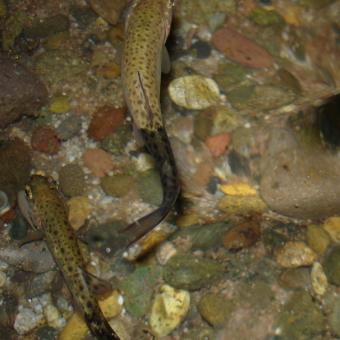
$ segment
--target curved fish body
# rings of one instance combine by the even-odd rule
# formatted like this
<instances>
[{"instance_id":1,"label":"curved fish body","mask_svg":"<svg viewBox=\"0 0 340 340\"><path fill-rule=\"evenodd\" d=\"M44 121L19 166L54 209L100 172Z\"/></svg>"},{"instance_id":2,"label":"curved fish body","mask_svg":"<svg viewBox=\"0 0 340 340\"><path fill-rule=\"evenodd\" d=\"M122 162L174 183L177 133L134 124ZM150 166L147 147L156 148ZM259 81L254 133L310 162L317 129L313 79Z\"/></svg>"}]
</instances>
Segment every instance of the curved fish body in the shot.
<instances>
[{"instance_id":1,"label":"curved fish body","mask_svg":"<svg viewBox=\"0 0 340 340\"><path fill-rule=\"evenodd\" d=\"M131 236L130 243L134 242L156 226L166 217L174 205L180 193L180 188L175 161L169 140L164 125L160 105L160 87L162 58L165 50L165 43L170 29L174 0L136 0L133 5L127 20L122 65L122 77L125 99L136 128L142 139L146 149L154 157L160 176L163 189L163 199L159 208L130 225L125 229Z\"/></svg>"},{"instance_id":2,"label":"curved fish body","mask_svg":"<svg viewBox=\"0 0 340 340\"><path fill-rule=\"evenodd\" d=\"M42 232L49 248L58 266L62 273L68 287L92 334L99 339L112 340L119 340L119 338L112 329L102 313L96 299L92 288L89 281L90 278L85 270L85 264L79 247L77 238L68 222L67 208L53 181L45 176L33 175L25 193L23 192L19 193L19 205L23 213L30 223L34 225L38 230Z\"/></svg>"}]
</instances>

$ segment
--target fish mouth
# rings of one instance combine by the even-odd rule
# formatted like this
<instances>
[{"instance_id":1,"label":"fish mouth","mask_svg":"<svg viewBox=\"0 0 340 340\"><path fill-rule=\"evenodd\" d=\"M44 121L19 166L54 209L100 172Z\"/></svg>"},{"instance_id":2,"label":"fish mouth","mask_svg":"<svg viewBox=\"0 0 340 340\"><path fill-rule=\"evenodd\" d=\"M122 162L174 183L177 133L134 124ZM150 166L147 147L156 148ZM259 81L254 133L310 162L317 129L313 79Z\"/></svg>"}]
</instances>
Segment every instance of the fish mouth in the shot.
<instances>
[{"instance_id":1,"label":"fish mouth","mask_svg":"<svg viewBox=\"0 0 340 340\"><path fill-rule=\"evenodd\" d=\"M17 200L19 209L24 217L29 223L33 228L35 226L33 212L32 205L27 196L24 190L20 191L19 191L17 195Z\"/></svg>"}]
</instances>

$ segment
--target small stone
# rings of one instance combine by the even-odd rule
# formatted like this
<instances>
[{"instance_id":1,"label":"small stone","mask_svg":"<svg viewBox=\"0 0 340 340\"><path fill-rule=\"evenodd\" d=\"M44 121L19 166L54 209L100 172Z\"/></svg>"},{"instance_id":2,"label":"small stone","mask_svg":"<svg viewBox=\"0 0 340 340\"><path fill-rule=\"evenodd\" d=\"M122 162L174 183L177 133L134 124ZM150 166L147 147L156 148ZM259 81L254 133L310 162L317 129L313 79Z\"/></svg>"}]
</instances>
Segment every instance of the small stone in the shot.
<instances>
[{"instance_id":1,"label":"small stone","mask_svg":"<svg viewBox=\"0 0 340 340\"><path fill-rule=\"evenodd\" d=\"M96 67L96 71L95 72L98 77L103 77L107 79L113 78L117 78L120 76L121 72L121 70L120 65L114 62L110 62L110 63Z\"/></svg>"},{"instance_id":2,"label":"small stone","mask_svg":"<svg viewBox=\"0 0 340 340\"><path fill-rule=\"evenodd\" d=\"M115 155L120 155L123 153L126 146L131 139L131 132L129 126L125 125L121 125L123 126L118 127L116 131L115 132L110 134L104 138L101 142L101 147L106 151L111 153Z\"/></svg>"},{"instance_id":3,"label":"small stone","mask_svg":"<svg viewBox=\"0 0 340 340\"><path fill-rule=\"evenodd\" d=\"M0 118L0 128L4 128L11 123L19 119L23 114L28 115L35 115L41 106L46 102L48 95L46 87L35 74L26 69L25 67L10 59L1 53L0 58L0 101L1 105Z\"/></svg>"},{"instance_id":4,"label":"small stone","mask_svg":"<svg viewBox=\"0 0 340 340\"><path fill-rule=\"evenodd\" d=\"M49 325L50 326L54 328L58 329L62 328L65 324L65 321L60 314L60 313L56 307L53 305L49 304L44 307L44 315Z\"/></svg>"},{"instance_id":5,"label":"small stone","mask_svg":"<svg viewBox=\"0 0 340 340\"><path fill-rule=\"evenodd\" d=\"M87 149L83 155L83 158L85 166L89 168L93 175L97 176L98 177L103 177L113 170L114 166L113 160L111 155L103 150L99 149Z\"/></svg>"},{"instance_id":6,"label":"small stone","mask_svg":"<svg viewBox=\"0 0 340 340\"><path fill-rule=\"evenodd\" d=\"M216 83L213 79L208 78L198 75L190 75L175 79L170 83L168 88L170 96L173 102L179 106L183 107L187 109L194 109L198 110L207 108L213 105L218 104L220 100L219 96L220 96L218 85Z\"/></svg>"},{"instance_id":7,"label":"small stone","mask_svg":"<svg viewBox=\"0 0 340 340\"><path fill-rule=\"evenodd\" d=\"M309 269L302 267L298 267L300 268L294 268L283 271L279 278L278 282L283 288L292 289L309 289L310 287L310 280L311 282Z\"/></svg>"},{"instance_id":8,"label":"small stone","mask_svg":"<svg viewBox=\"0 0 340 340\"><path fill-rule=\"evenodd\" d=\"M278 323L276 327L281 330L281 337L285 339L316 339L320 337L322 338L325 331L325 318L320 307L315 303L313 301L311 296L305 290L299 290L293 294L283 307L279 317Z\"/></svg>"},{"instance_id":9,"label":"small stone","mask_svg":"<svg viewBox=\"0 0 340 340\"><path fill-rule=\"evenodd\" d=\"M204 41L198 40L192 44L191 49L192 49L195 56L200 59L204 59L209 57L211 53L211 45Z\"/></svg>"},{"instance_id":10,"label":"small stone","mask_svg":"<svg viewBox=\"0 0 340 340\"><path fill-rule=\"evenodd\" d=\"M225 233L223 240L224 247L230 250L237 250L250 247L257 242L261 235L260 227L257 221L250 221L245 223L240 224L232 228Z\"/></svg>"},{"instance_id":11,"label":"small stone","mask_svg":"<svg viewBox=\"0 0 340 340\"><path fill-rule=\"evenodd\" d=\"M90 0L90 5L93 10L100 16L108 22L113 25L116 25L118 21L121 16L121 13L126 5L126 1L122 0L122 1L100 0Z\"/></svg>"},{"instance_id":12,"label":"small stone","mask_svg":"<svg viewBox=\"0 0 340 340\"><path fill-rule=\"evenodd\" d=\"M340 322L339 324L340 316L340 298L337 294L332 300L332 308L331 312L328 316L328 321L331 328L332 334L333 332L335 336L338 337L340 336Z\"/></svg>"},{"instance_id":13,"label":"small stone","mask_svg":"<svg viewBox=\"0 0 340 340\"><path fill-rule=\"evenodd\" d=\"M17 214L14 220L12 221L11 226L9 233L12 239L17 240L21 240L25 238L27 234L28 228L28 224L26 220L21 214Z\"/></svg>"},{"instance_id":14,"label":"small stone","mask_svg":"<svg viewBox=\"0 0 340 340\"><path fill-rule=\"evenodd\" d=\"M221 198L217 204L218 209L223 210L226 214L235 215L246 215L252 213L262 213L267 209L266 205L258 195L254 196L234 196L228 195Z\"/></svg>"},{"instance_id":15,"label":"small stone","mask_svg":"<svg viewBox=\"0 0 340 340\"><path fill-rule=\"evenodd\" d=\"M172 257L177 254L177 250L173 244L174 243L169 242L165 242L159 246L157 250L156 255L157 260L160 265L165 265L171 257Z\"/></svg>"},{"instance_id":16,"label":"small stone","mask_svg":"<svg viewBox=\"0 0 340 340\"><path fill-rule=\"evenodd\" d=\"M179 216L176 221L176 225L181 228L183 228L191 226L199 223L199 215L194 213L190 213L192 214L188 214Z\"/></svg>"},{"instance_id":17,"label":"small stone","mask_svg":"<svg viewBox=\"0 0 340 340\"><path fill-rule=\"evenodd\" d=\"M65 195L71 197L75 196L79 196L83 194L85 186L85 179L83 169L77 164L68 164L64 166L59 170L59 184L62 191Z\"/></svg>"},{"instance_id":18,"label":"small stone","mask_svg":"<svg viewBox=\"0 0 340 340\"><path fill-rule=\"evenodd\" d=\"M154 205L158 205L162 202L163 192L159 174L156 170L152 169L152 170L147 171L140 175L137 179L137 186L139 195L144 202Z\"/></svg>"},{"instance_id":19,"label":"small stone","mask_svg":"<svg viewBox=\"0 0 340 340\"><path fill-rule=\"evenodd\" d=\"M220 276L224 271L223 266L212 260L193 256L187 254L184 258L183 255L177 255L171 258L164 267L163 272L163 278L167 283L176 288L180 288L188 290L196 290L208 285Z\"/></svg>"},{"instance_id":20,"label":"small stone","mask_svg":"<svg viewBox=\"0 0 340 340\"><path fill-rule=\"evenodd\" d=\"M319 226L317 225L308 225L307 230L306 237L308 246L312 249L318 254L323 254L326 250L328 247L330 243L330 237L326 231Z\"/></svg>"},{"instance_id":21,"label":"small stone","mask_svg":"<svg viewBox=\"0 0 340 340\"><path fill-rule=\"evenodd\" d=\"M101 179L100 184L102 188L106 194L115 197L122 197L126 195L133 187L134 183L134 179L131 176L123 174L119 174L111 176L106 176L102 178Z\"/></svg>"},{"instance_id":22,"label":"small stone","mask_svg":"<svg viewBox=\"0 0 340 340\"><path fill-rule=\"evenodd\" d=\"M7 279L6 273L5 273L1 271L0 272L0 288L3 288L6 283Z\"/></svg>"},{"instance_id":23,"label":"small stone","mask_svg":"<svg viewBox=\"0 0 340 340\"><path fill-rule=\"evenodd\" d=\"M227 195L236 196L256 196L257 192L255 188L244 182L234 182L236 183L226 184L220 185L219 189L225 194Z\"/></svg>"},{"instance_id":24,"label":"small stone","mask_svg":"<svg viewBox=\"0 0 340 340\"><path fill-rule=\"evenodd\" d=\"M226 297L220 294L208 293L203 296L199 302L198 307L199 312L204 319L211 325L214 327L221 327L227 323L230 316L233 310L234 306L233 302Z\"/></svg>"},{"instance_id":25,"label":"small stone","mask_svg":"<svg viewBox=\"0 0 340 340\"><path fill-rule=\"evenodd\" d=\"M31 139L31 145L34 150L50 155L54 155L59 152L60 146L60 142L56 133L54 129L50 127L46 126L41 126L43 127L38 127L33 131Z\"/></svg>"},{"instance_id":26,"label":"small stone","mask_svg":"<svg viewBox=\"0 0 340 340\"><path fill-rule=\"evenodd\" d=\"M28 333L34 329L41 323L43 322L44 318L43 314L41 313L35 313L35 311L34 310L30 308L22 307L17 315L13 326L17 333L21 335Z\"/></svg>"},{"instance_id":27,"label":"small stone","mask_svg":"<svg viewBox=\"0 0 340 340\"><path fill-rule=\"evenodd\" d=\"M74 115L70 115L70 116L63 120L59 125L56 130L59 138L60 140L65 141L70 139L75 136L80 132L81 128L82 122L80 117Z\"/></svg>"},{"instance_id":28,"label":"small stone","mask_svg":"<svg viewBox=\"0 0 340 340\"><path fill-rule=\"evenodd\" d=\"M103 312L104 316L108 319L114 318L115 317L121 313L123 306L121 302L120 302L122 298L121 294L116 290L113 290L108 296L103 299L99 299L98 301L100 307Z\"/></svg>"},{"instance_id":29,"label":"small stone","mask_svg":"<svg viewBox=\"0 0 340 340\"><path fill-rule=\"evenodd\" d=\"M254 68L266 68L271 67L274 63L273 57L264 49L241 34L232 28L225 27L215 32L212 38L212 42L214 46L228 58L243 65Z\"/></svg>"},{"instance_id":30,"label":"small stone","mask_svg":"<svg viewBox=\"0 0 340 340\"><path fill-rule=\"evenodd\" d=\"M340 243L340 217L336 216L332 217L330 217L326 219L323 225L323 227L328 233L334 242Z\"/></svg>"},{"instance_id":31,"label":"small stone","mask_svg":"<svg viewBox=\"0 0 340 340\"><path fill-rule=\"evenodd\" d=\"M268 10L264 8L258 7L250 14L250 19L260 26L272 26L281 27L285 24L284 20L279 13L278 13L274 10Z\"/></svg>"},{"instance_id":32,"label":"small stone","mask_svg":"<svg viewBox=\"0 0 340 340\"><path fill-rule=\"evenodd\" d=\"M158 267L150 266L143 266L138 268L132 273L127 276L122 282L120 286L121 289L124 293L124 305L127 310L132 316L137 317L141 317L145 315L149 311L152 301L151 301L153 294L154 289L159 279L161 273Z\"/></svg>"},{"instance_id":33,"label":"small stone","mask_svg":"<svg viewBox=\"0 0 340 340\"><path fill-rule=\"evenodd\" d=\"M86 6L79 6L79 7L75 5L71 7L71 12L72 16L73 16L81 29L85 29L86 28L92 23L96 20L97 16L96 14L90 7Z\"/></svg>"},{"instance_id":34,"label":"small stone","mask_svg":"<svg viewBox=\"0 0 340 340\"><path fill-rule=\"evenodd\" d=\"M71 225L75 230L77 230L82 226L83 226L86 220L90 215L93 209L92 205L90 203L88 198L83 196L78 196L76 197L72 197L67 203L67 204L69 208L69 213L68 218Z\"/></svg>"},{"instance_id":35,"label":"small stone","mask_svg":"<svg viewBox=\"0 0 340 340\"><path fill-rule=\"evenodd\" d=\"M233 85L238 83L245 79L245 78L250 71L245 67L241 65L229 62L223 62L218 66L218 70L214 78L222 91L223 89L225 93L226 92L227 92L229 88Z\"/></svg>"},{"instance_id":36,"label":"small stone","mask_svg":"<svg viewBox=\"0 0 340 340\"><path fill-rule=\"evenodd\" d=\"M57 96L53 98L50 104L50 106L49 108L51 112L56 113L62 113L66 112L70 110L69 98L67 96L61 95L62 96Z\"/></svg>"},{"instance_id":37,"label":"small stone","mask_svg":"<svg viewBox=\"0 0 340 340\"><path fill-rule=\"evenodd\" d=\"M207 138L205 142L212 155L215 157L218 157L224 154L228 147L230 143L231 139L231 137L229 133L224 133L218 135L212 136Z\"/></svg>"},{"instance_id":38,"label":"small stone","mask_svg":"<svg viewBox=\"0 0 340 340\"><path fill-rule=\"evenodd\" d=\"M294 268L304 266L309 266L313 264L317 257L317 254L303 242L295 241L290 241L285 244L277 253L276 262L281 266L285 268Z\"/></svg>"},{"instance_id":39,"label":"small stone","mask_svg":"<svg viewBox=\"0 0 340 340\"><path fill-rule=\"evenodd\" d=\"M44 326L40 328L39 328L36 333L37 340L56 340L58 337L58 332L55 328L48 326Z\"/></svg>"},{"instance_id":40,"label":"small stone","mask_svg":"<svg viewBox=\"0 0 340 340\"><path fill-rule=\"evenodd\" d=\"M333 247L326 255L323 262L323 268L326 275L329 283L339 286L340 286L340 246L336 245L338 246Z\"/></svg>"},{"instance_id":41,"label":"small stone","mask_svg":"<svg viewBox=\"0 0 340 340\"><path fill-rule=\"evenodd\" d=\"M89 137L97 141L102 140L113 132L124 123L126 108L117 108L105 106L98 109L94 114L91 121L88 129L88 133Z\"/></svg>"},{"instance_id":42,"label":"small stone","mask_svg":"<svg viewBox=\"0 0 340 340\"><path fill-rule=\"evenodd\" d=\"M311 281L314 292L319 295L324 295L327 289L328 283L327 278L320 263L318 262L314 262L311 273Z\"/></svg>"},{"instance_id":43,"label":"small stone","mask_svg":"<svg viewBox=\"0 0 340 340\"><path fill-rule=\"evenodd\" d=\"M155 296L151 311L149 320L151 328L156 335L157 336L161 337L165 336L169 334L175 329L176 329L185 317L189 309L190 303L190 295L188 291L182 290L177 290L168 285L164 285L160 287L160 292Z\"/></svg>"}]
</instances>

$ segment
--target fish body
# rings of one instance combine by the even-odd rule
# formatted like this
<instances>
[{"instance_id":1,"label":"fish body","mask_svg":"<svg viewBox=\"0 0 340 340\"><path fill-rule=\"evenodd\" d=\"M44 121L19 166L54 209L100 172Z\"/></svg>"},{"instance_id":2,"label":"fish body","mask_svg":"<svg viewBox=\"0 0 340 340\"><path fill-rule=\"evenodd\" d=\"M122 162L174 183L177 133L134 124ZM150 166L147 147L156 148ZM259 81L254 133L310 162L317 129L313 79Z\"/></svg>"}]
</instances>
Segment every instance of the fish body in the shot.
<instances>
[{"instance_id":1,"label":"fish body","mask_svg":"<svg viewBox=\"0 0 340 340\"><path fill-rule=\"evenodd\" d=\"M133 237L130 243L138 239L157 225L166 217L174 205L180 193L180 186L174 157L163 121L160 104L160 88L162 57L166 40L170 30L174 0L137 0L132 7L127 21L122 62L122 80L126 102L135 125L144 143L146 150L154 157L160 176L163 189L163 199L159 208L130 225L126 229Z\"/></svg>"},{"instance_id":2,"label":"fish body","mask_svg":"<svg viewBox=\"0 0 340 340\"><path fill-rule=\"evenodd\" d=\"M46 177L38 175L33 175L27 190L26 198L19 197L19 204L25 216L38 230L42 232L49 248L58 266L62 273L68 287L91 332L99 339L112 340L119 340L119 338L112 329L102 313L89 283L85 269L85 265L77 239L68 221L67 209L63 199L59 193L56 186L52 180ZM28 212L26 207L30 207ZM26 216L27 212L30 216Z\"/></svg>"}]
</instances>

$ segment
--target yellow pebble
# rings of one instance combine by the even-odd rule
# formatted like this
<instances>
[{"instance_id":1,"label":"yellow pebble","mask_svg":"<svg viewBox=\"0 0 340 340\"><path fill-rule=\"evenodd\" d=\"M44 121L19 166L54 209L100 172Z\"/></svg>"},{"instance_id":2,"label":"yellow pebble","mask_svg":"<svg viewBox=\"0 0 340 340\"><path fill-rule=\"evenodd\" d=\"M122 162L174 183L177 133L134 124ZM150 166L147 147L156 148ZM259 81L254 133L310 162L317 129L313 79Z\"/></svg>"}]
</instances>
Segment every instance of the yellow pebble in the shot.
<instances>
[{"instance_id":1,"label":"yellow pebble","mask_svg":"<svg viewBox=\"0 0 340 340\"><path fill-rule=\"evenodd\" d=\"M256 190L248 184L243 182L238 182L240 183L225 184L220 186L220 190L224 193L228 195L237 196L255 196L256 194Z\"/></svg>"},{"instance_id":2,"label":"yellow pebble","mask_svg":"<svg viewBox=\"0 0 340 340\"><path fill-rule=\"evenodd\" d=\"M84 224L86 220L89 216L92 211L92 206L87 197L81 196L78 196L71 198L67 203L69 207L69 214L68 218L71 225L75 230L78 230Z\"/></svg>"},{"instance_id":3,"label":"yellow pebble","mask_svg":"<svg viewBox=\"0 0 340 340\"><path fill-rule=\"evenodd\" d=\"M340 241L340 217L338 216L334 216L325 220L323 227L328 233L332 239L334 241L339 243Z\"/></svg>"},{"instance_id":4,"label":"yellow pebble","mask_svg":"<svg viewBox=\"0 0 340 340\"><path fill-rule=\"evenodd\" d=\"M50 106L50 111L54 113L62 113L66 112L70 110L69 100L67 96L65 96L61 95L63 96L58 96L53 98L51 103Z\"/></svg>"}]
</instances>

